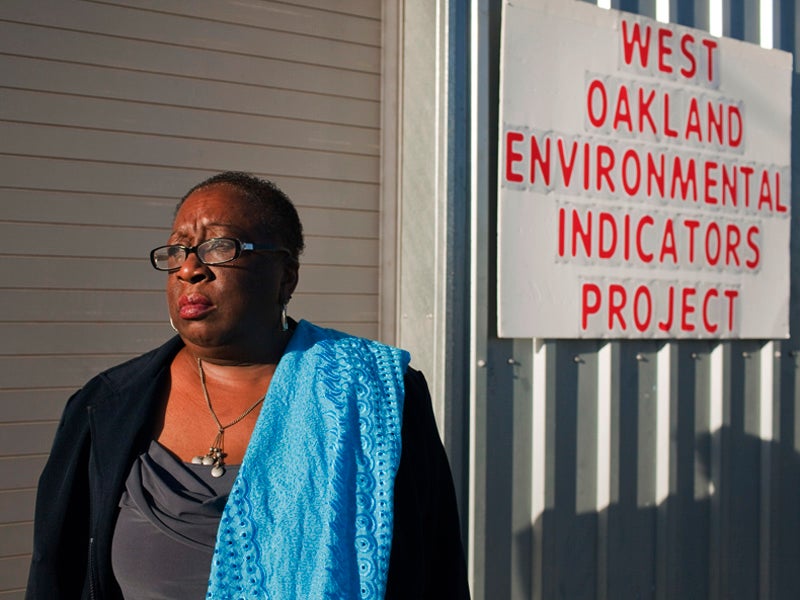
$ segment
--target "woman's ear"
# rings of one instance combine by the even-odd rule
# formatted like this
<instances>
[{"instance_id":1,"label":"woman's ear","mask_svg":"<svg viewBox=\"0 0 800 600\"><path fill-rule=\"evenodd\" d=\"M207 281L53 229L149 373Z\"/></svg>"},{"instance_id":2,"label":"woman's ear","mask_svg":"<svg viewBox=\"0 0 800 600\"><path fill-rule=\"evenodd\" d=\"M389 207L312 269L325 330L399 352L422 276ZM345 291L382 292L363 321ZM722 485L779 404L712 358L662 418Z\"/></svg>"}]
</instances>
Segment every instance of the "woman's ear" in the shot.
<instances>
[{"instance_id":1,"label":"woman's ear","mask_svg":"<svg viewBox=\"0 0 800 600\"><path fill-rule=\"evenodd\" d=\"M288 257L285 261L281 281L281 287L280 291L281 295L281 301L284 303L288 303L294 292L299 280L299 263L292 257Z\"/></svg>"}]
</instances>

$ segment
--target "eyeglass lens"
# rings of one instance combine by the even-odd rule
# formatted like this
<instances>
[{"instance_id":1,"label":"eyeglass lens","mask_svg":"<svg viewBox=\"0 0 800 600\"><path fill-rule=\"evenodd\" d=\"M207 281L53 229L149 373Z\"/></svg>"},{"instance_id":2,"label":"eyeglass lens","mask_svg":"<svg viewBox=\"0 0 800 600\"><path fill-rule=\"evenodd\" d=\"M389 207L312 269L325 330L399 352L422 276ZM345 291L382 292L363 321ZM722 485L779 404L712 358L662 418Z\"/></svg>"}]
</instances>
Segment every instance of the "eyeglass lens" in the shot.
<instances>
[{"instance_id":1,"label":"eyeglass lens","mask_svg":"<svg viewBox=\"0 0 800 600\"><path fill-rule=\"evenodd\" d=\"M225 238L215 238L204 242L193 248L189 248L179 245L164 246L153 251L152 256L155 267L162 270L173 270L179 268L185 261L189 253L195 251L202 263L211 265L227 262L235 259L241 250L237 240Z\"/></svg>"}]
</instances>

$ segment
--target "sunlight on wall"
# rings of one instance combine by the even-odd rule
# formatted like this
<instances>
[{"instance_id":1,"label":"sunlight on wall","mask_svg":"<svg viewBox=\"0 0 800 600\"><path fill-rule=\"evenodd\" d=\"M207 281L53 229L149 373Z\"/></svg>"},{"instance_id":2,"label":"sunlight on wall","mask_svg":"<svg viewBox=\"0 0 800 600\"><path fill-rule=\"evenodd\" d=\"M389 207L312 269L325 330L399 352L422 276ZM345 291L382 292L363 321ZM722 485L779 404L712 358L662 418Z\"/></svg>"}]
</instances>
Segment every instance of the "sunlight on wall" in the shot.
<instances>
[{"instance_id":1,"label":"sunlight on wall","mask_svg":"<svg viewBox=\"0 0 800 600\"><path fill-rule=\"evenodd\" d=\"M773 48L773 0L760 0L760 45L765 48Z\"/></svg>"},{"instance_id":2,"label":"sunlight on wall","mask_svg":"<svg viewBox=\"0 0 800 600\"><path fill-rule=\"evenodd\" d=\"M759 0L759 16L760 28L759 37L761 47L768 48L773 48L773 0ZM713 35L719 37L723 36L722 11L722 0L709 0L709 32ZM666 23L670 21L669 0L656 0L656 20ZM606 9L611 9L611 0L597 0L597 6Z\"/></svg>"}]
</instances>

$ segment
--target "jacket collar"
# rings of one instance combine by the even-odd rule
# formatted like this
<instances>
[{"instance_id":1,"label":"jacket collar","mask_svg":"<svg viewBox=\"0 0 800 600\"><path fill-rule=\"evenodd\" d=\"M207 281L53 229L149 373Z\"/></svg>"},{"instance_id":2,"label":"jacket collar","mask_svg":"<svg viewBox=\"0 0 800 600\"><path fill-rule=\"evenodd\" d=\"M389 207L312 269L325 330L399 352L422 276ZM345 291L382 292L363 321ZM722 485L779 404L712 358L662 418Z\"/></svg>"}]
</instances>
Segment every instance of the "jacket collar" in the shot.
<instances>
[{"instance_id":1,"label":"jacket collar","mask_svg":"<svg viewBox=\"0 0 800 600\"><path fill-rule=\"evenodd\" d=\"M109 491L120 492L130 464L149 445L159 409L168 380L171 361L184 344L179 336L175 336L157 349L105 371L99 376L104 384L88 405L89 420L92 440L92 462L104 487L108 486Z\"/></svg>"}]
</instances>

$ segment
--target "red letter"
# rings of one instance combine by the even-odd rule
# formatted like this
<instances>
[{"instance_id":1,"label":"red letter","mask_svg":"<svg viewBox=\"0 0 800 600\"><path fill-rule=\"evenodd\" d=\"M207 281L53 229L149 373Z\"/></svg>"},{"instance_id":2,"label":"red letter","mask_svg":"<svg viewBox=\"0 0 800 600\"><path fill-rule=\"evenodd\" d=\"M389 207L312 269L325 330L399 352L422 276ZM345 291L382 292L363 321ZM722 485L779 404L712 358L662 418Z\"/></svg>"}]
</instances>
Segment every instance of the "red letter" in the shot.
<instances>
[{"instance_id":1,"label":"red letter","mask_svg":"<svg viewBox=\"0 0 800 600\"><path fill-rule=\"evenodd\" d=\"M595 78L589 85L587 96L587 113L590 121L593 126L599 128L604 124L607 116L607 97L604 84L601 80ZM599 117L595 115L594 110L593 95L596 90L600 91L601 109L600 115Z\"/></svg>"},{"instance_id":2,"label":"red letter","mask_svg":"<svg viewBox=\"0 0 800 600\"><path fill-rule=\"evenodd\" d=\"M748 228L746 239L747 239L747 244L753 252L753 258L746 261L745 264L748 268L753 269L758 268L760 261L760 255L758 239L760 232L759 226L753 225Z\"/></svg>"},{"instance_id":3,"label":"red letter","mask_svg":"<svg viewBox=\"0 0 800 600\"><path fill-rule=\"evenodd\" d=\"M615 109L615 113L612 127L618 131L620 122L626 123L629 132L633 132L633 124L630 109L630 105L627 86L626 88L623 84L619 89Z\"/></svg>"},{"instance_id":4,"label":"red letter","mask_svg":"<svg viewBox=\"0 0 800 600\"><path fill-rule=\"evenodd\" d=\"M585 142L583 145L584 152L583 153L583 189L587 191L589 190L590 178L590 150L591 148L589 143Z\"/></svg>"},{"instance_id":5,"label":"red letter","mask_svg":"<svg viewBox=\"0 0 800 600\"><path fill-rule=\"evenodd\" d=\"M617 241L617 229L616 222L612 213L601 211L598 216L598 257L602 259L607 259L612 258L616 251ZM610 227L609 232L610 232L608 245L604 243L606 238L605 232L607 225Z\"/></svg>"},{"instance_id":6,"label":"red letter","mask_svg":"<svg viewBox=\"0 0 800 600\"><path fill-rule=\"evenodd\" d=\"M688 48L688 44L693 44L695 40L691 34L687 33L681 37L681 47L682 53L691 66L688 68L684 67L680 69L680 72L685 78L690 79L694 77L696 72L696 60L694 56L693 51Z\"/></svg>"},{"instance_id":7,"label":"red letter","mask_svg":"<svg viewBox=\"0 0 800 600\"><path fill-rule=\"evenodd\" d=\"M738 290L725 290L724 295L729 301L729 312L728 325L729 331L733 331L734 321L734 302L739 294Z\"/></svg>"},{"instance_id":8,"label":"red letter","mask_svg":"<svg viewBox=\"0 0 800 600\"><path fill-rule=\"evenodd\" d=\"M565 187L569 187L576 157L578 144L576 141L572 142L572 149L570 157L567 162L564 151L564 142L563 138L558 138L558 148L563 182Z\"/></svg>"},{"instance_id":9,"label":"red letter","mask_svg":"<svg viewBox=\"0 0 800 600\"><path fill-rule=\"evenodd\" d=\"M633 306L634 323L638 331L643 332L649 327L652 316L652 298L649 288L645 285L640 285L637 289L634 295ZM644 320L640 320L639 315L639 301L642 296L644 296L646 304L646 315Z\"/></svg>"},{"instance_id":10,"label":"red letter","mask_svg":"<svg viewBox=\"0 0 800 600\"><path fill-rule=\"evenodd\" d=\"M577 251L578 237L579 235L583 243L583 249L586 257L591 257L592 218L592 211L588 210L586 215L587 219L586 228L585 230L580 220L580 215L578 211L573 208L572 231L572 257L577 256Z\"/></svg>"},{"instance_id":11,"label":"red letter","mask_svg":"<svg viewBox=\"0 0 800 600\"><path fill-rule=\"evenodd\" d=\"M524 137L521 133L508 131L506 135L506 180L513 182L523 182L523 175L513 172L513 163L520 162L523 156L519 153L513 151L513 143L523 141Z\"/></svg>"},{"instance_id":12,"label":"red letter","mask_svg":"<svg viewBox=\"0 0 800 600\"><path fill-rule=\"evenodd\" d=\"M674 312L674 286L669 286L668 299L668 307L667 311L668 321L662 321L658 323L658 327L663 331L669 331L672 327L673 318Z\"/></svg>"},{"instance_id":13,"label":"red letter","mask_svg":"<svg viewBox=\"0 0 800 600\"><path fill-rule=\"evenodd\" d=\"M711 171L718 169L718 163L715 161L709 160L705 163L704 170L704 200L706 204L718 204L718 198L711 193L712 188L716 187L718 180L711 175Z\"/></svg>"},{"instance_id":14,"label":"red letter","mask_svg":"<svg viewBox=\"0 0 800 600\"><path fill-rule=\"evenodd\" d=\"M623 257L626 262L630 259L630 214L625 214L623 223L624 225L624 242Z\"/></svg>"},{"instance_id":15,"label":"red letter","mask_svg":"<svg viewBox=\"0 0 800 600\"><path fill-rule=\"evenodd\" d=\"M536 165L539 164L543 179L546 186L550 186L550 178L551 138L548 136L545 140L545 154L543 157L535 135L531 135L531 151L530 174L530 182L535 184L535 175Z\"/></svg>"},{"instance_id":16,"label":"red letter","mask_svg":"<svg viewBox=\"0 0 800 600\"><path fill-rule=\"evenodd\" d=\"M644 97L644 89L640 87L638 90L638 114L639 118L638 123L638 131L643 134L644 128L644 122L646 119L649 123L652 133L655 134L657 130L651 111L651 105L655 99L656 93L655 89L650 91L647 98Z\"/></svg>"},{"instance_id":17,"label":"red letter","mask_svg":"<svg viewBox=\"0 0 800 600\"><path fill-rule=\"evenodd\" d=\"M645 253L642 244L642 231L645 225L649 225L651 226L655 223L651 215L644 215L638 223L636 231L636 248L639 258L645 263L650 263L653 259L653 253Z\"/></svg>"},{"instance_id":18,"label":"red letter","mask_svg":"<svg viewBox=\"0 0 800 600\"><path fill-rule=\"evenodd\" d=\"M664 28L660 28L658 32L658 70L665 73L672 73L672 67L665 62L665 57L672 54L672 51L665 42L666 38L671 38L673 34L671 30Z\"/></svg>"},{"instance_id":19,"label":"red letter","mask_svg":"<svg viewBox=\"0 0 800 600\"><path fill-rule=\"evenodd\" d=\"M776 208L776 212L781 213L787 212L787 207L780 202L780 172L776 170L775 175L775 188Z\"/></svg>"},{"instance_id":20,"label":"red letter","mask_svg":"<svg viewBox=\"0 0 800 600\"><path fill-rule=\"evenodd\" d=\"M704 39L700 42L708 49L708 73L707 77L709 82L713 82L714 78L713 61L713 51L718 45L716 41L708 39Z\"/></svg>"},{"instance_id":21,"label":"red letter","mask_svg":"<svg viewBox=\"0 0 800 600\"><path fill-rule=\"evenodd\" d=\"M600 287L592 283L584 283L582 286L582 329L586 331L587 327L588 315L599 313L601 298ZM589 295L590 293L594 295L594 300L590 305L589 300Z\"/></svg>"},{"instance_id":22,"label":"red letter","mask_svg":"<svg viewBox=\"0 0 800 600\"><path fill-rule=\"evenodd\" d=\"M665 225L662 240L661 252L659 258L659 262L663 263L666 255L671 255L673 259L673 263L677 264L678 260L674 232L674 226L672 218L667 218L665 221Z\"/></svg>"},{"instance_id":23,"label":"red letter","mask_svg":"<svg viewBox=\"0 0 800 600\"><path fill-rule=\"evenodd\" d=\"M642 43L640 25L638 22L632 23L632 34L630 40L628 36L628 21L623 18L622 25L622 29L623 55L625 64L630 65L633 59L634 45L638 46L639 62L642 68L646 68L648 63L650 36L651 30L649 26L645 26L645 39Z\"/></svg>"},{"instance_id":24,"label":"red letter","mask_svg":"<svg viewBox=\"0 0 800 600\"><path fill-rule=\"evenodd\" d=\"M679 134L678 131L671 128L669 122L669 118L670 112L669 108L670 102L670 96L668 92L664 92L663 97L663 109L664 107L663 116L663 124L664 134L666 137L677 138Z\"/></svg>"},{"instance_id":25,"label":"red letter","mask_svg":"<svg viewBox=\"0 0 800 600\"><path fill-rule=\"evenodd\" d=\"M659 164L657 165L652 153L648 151L647 156L648 160L647 165L647 172L648 176L647 183L647 196L653 196L653 182L655 182L658 193L658 197L663 198L665 193L665 154L659 154Z\"/></svg>"},{"instance_id":26,"label":"red letter","mask_svg":"<svg viewBox=\"0 0 800 600\"><path fill-rule=\"evenodd\" d=\"M769 207L770 211L772 210L772 197L768 173L765 169L762 173L759 195L758 210L762 210L762 205L765 204Z\"/></svg>"},{"instance_id":27,"label":"red letter","mask_svg":"<svg viewBox=\"0 0 800 600\"><path fill-rule=\"evenodd\" d=\"M709 299L713 296L718 298L718 291L714 288L710 288L707 292L704 298L702 307L703 317L703 323L705 328L708 333L714 333L718 330L718 325L710 322L708 318L708 309Z\"/></svg>"},{"instance_id":28,"label":"red letter","mask_svg":"<svg viewBox=\"0 0 800 600\"><path fill-rule=\"evenodd\" d=\"M739 169L744 178L745 203L744 203L746 208L749 208L750 204L750 176L754 173L754 169L751 167L742 165Z\"/></svg>"},{"instance_id":29,"label":"red letter","mask_svg":"<svg viewBox=\"0 0 800 600\"><path fill-rule=\"evenodd\" d=\"M741 113L738 107L732 105L728 107L728 142L731 148L738 147L742 141L743 130Z\"/></svg>"},{"instance_id":30,"label":"red letter","mask_svg":"<svg viewBox=\"0 0 800 600\"><path fill-rule=\"evenodd\" d=\"M707 136L709 142L714 141L712 138L712 133L716 133L716 143L721 145L724 143L723 136L723 103L718 103L718 113L715 113L715 108L712 102L708 100L707 107L708 129Z\"/></svg>"},{"instance_id":31,"label":"red letter","mask_svg":"<svg viewBox=\"0 0 800 600\"><path fill-rule=\"evenodd\" d=\"M728 205L728 198L730 198L730 204L735 207L738 205L737 191L738 187L737 176L737 171L738 167L736 165L729 167L724 163L722 163L722 205Z\"/></svg>"},{"instance_id":32,"label":"red letter","mask_svg":"<svg viewBox=\"0 0 800 600\"><path fill-rule=\"evenodd\" d=\"M613 330L613 322L615 315L619 321L621 330L626 331L626 324L621 312L626 303L626 290L621 284L611 284L609 287L609 308L608 327L609 331ZM615 302L615 297L619 297L619 302Z\"/></svg>"},{"instance_id":33,"label":"red letter","mask_svg":"<svg viewBox=\"0 0 800 600\"><path fill-rule=\"evenodd\" d=\"M613 169L615 162L615 157L613 149L609 146L602 144L597 146L597 168L596 179L597 191L601 191L602 187L602 179L606 179L610 192L614 192L615 188L614 184L609 174ZM604 157L609 160L604 161Z\"/></svg>"},{"instance_id":34,"label":"red letter","mask_svg":"<svg viewBox=\"0 0 800 600\"><path fill-rule=\"evenodd\" d=\"M632 149L627 149L623 156L621 174L623 187L629 196L634 196L638 193L641 181L641 168L638 155L636 151ZM629 161L633 161L634 171L635 171L633 184L629 183L628 170Z\"/></svg>"},{"instance_id":35,"label":"red letter","mask_svg":"<svg viewBox=\"0 0 800 600\"><path fill-rule=\"evenodd\" d=\"M695 230L699 227L700 223L698 220L690 219L684 219L683 225L689 230L689 237L688 241L689 251L689 262L692 263L694 262L695 247Z\"/></svg>"},{"instance_id":36,"label":"red letter","mask_svg":"<svg viewBox=\"0 0 800 600\"><path fill-rule=\"evenodd\" d=\"M741 241L741 233L738 226L730 222L726 227L726 254L725 261L726 265L732 265L732 259L736 266L740 266L740 262L738 254L738 247Z\"/></svg>"},{"instance_id":37,"label":"red letter","mask_svg":"<svg viewBox=\"0 0 800 600\"><path fill-rule=\"evenodd\" d=\"M688 305L688 300L689 296L694 296L696 293L696 289L692 287L687 287L682 290L682 305L681 310L682 314L681 321L681 327L682 331L695 331L695 326L687 321L687 316L695 311L694 305Z\"/></svg>"},{"instance_id":38,"label":"red letter","mask_svg":"<svg viewBox=\"0 0 800 600\"><path fill-rule=\"evenodd\" d=\"M706 261L711 266L716 266L720 258L721 252L721 233L718 224L712 221L706 230L705 247ZM712 231L716 237L716 251L715 255L712 255L710 247L710 240Z\"/></svg>"},{"instance_id":39,"label":"red letter","mask_svg":"<svg viewBox=\"0 0 800 600\"><path fill-rule=\"evenodd\" d=\"M689 104L686 127L684 136L687 141L693 132L697 137L697 142L702 142L702 135L700 118L698 105L696 97L692 97Z\"/></svg>"},{"instance_id":40,"label":"red letter","mask_svg":"<svg viewBox=\"0 0 800 600\"><path fill-rule=\"evenodd\" d=\"M670 193L671 198L676 198L676 192L677 184L681 185L680 194L680 199L685 200L689 199L689 189L691 185L692 191L691 199L696 202L697 198L696 166L694 158L689 158L685 179L682 170L682 164L680 155L676 155L673 160L672 179L672 183Z\"/></svg>"}]
</instances>

